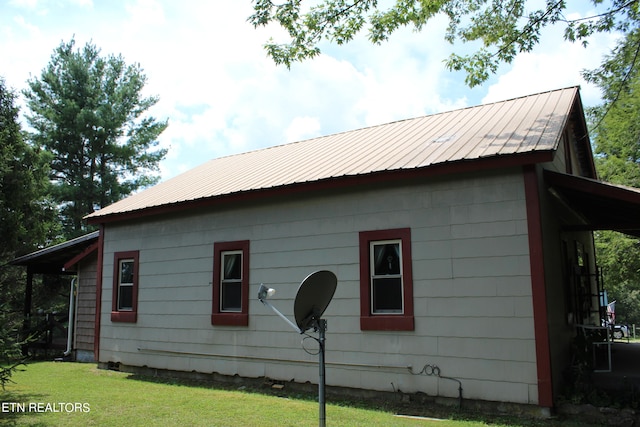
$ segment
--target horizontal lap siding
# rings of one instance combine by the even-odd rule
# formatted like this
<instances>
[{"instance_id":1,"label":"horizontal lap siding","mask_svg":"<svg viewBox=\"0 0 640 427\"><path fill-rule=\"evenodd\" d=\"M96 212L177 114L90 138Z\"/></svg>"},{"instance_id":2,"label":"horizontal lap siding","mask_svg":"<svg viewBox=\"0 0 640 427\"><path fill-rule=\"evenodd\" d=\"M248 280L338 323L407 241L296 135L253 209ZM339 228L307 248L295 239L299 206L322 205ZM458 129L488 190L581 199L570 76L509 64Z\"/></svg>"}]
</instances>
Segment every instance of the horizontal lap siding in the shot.
<instances>
[{"instance_id":1,"label":"horizontal lap siding","mask_svg":"<svg viewBox=\"0 0 640 427\"><path fill-rule=\"evenodd\" d=\"M443 375L461 379L466 398L536 403L537 396L534 342L523 182L519 172L444 180L395 188L370 189L363 192L287 201L276 204L218 212L200 212L180 218L149 219L146 223L106 226L105 236L101 360L169 369L271 377L282 380L317 381L317 357L306 353L300 343L302 338L254 297L261 281L278 290L271 302L288 317L293 319L293 300L300 281L313 270L326 269L335 272L339 280L336 294L325 315L328 322L327 343L327 384L389 391L393 388L457 397L457 385L447 380L409 374L409 365L417 373L425 364L438 365ZM411 227L413 261L415 331L395 333L360 330L358 233L365 230ZM250 240L250 294L248 327L214 326L210 324L214 242ZM140 250L138 320L136 324L110 323L113 251Z\"/></svg>"},{"instance_id":2,"label":"horizontal lap siding","mask_svg":"<svg viewBox=\"0 0 640 427\"><path fill-rule=\"evenodd\" d=\"M75 343L74 348L78 350L89 352L93 352L94 348L95 324L96 300L97 256L91 256L80 262L78 276L75 324Z\"/></svg>"}]
</instances>

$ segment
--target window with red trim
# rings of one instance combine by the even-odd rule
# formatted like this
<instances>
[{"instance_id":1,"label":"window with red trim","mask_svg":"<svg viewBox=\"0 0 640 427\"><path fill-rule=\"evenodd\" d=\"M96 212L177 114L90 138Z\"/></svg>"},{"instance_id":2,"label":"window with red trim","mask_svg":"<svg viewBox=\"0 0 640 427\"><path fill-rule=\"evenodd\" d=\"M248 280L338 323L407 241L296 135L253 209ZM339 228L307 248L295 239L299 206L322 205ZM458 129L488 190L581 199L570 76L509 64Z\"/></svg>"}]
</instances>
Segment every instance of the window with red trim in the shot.
<instances>
[{"instance_id":1,"label":"window with red trim","mask_svg":"<svg viewBox=\"0 0 640 427\"><path fill-rule=\"evenodd\" d=\"M214 244L213 293L213 303L211 321L213 325L248 326L249 258L249 241L237 241L233 242L219 242Z\"/></svg>"},{"instance_id":2,"label":"window with red trim","mask_svg":"<svg viewBox=\"0 0 640 427\"><path fill-rule=\"evenodd\" d=\"M360 298L361 315L360 322L362 330L414 330L413 294L411 250L411 228L396 229L359 232L360 263Z\"/></svg>"},{"instance_id":3,"label":"window with red trim","mask_svg":"<svg viewBox=\"0 0 640 427\"><path fill-rule=\"evenodd\" d=\"M113 292L112 303L111 320L115 322L136 322L137 320L139 255L139 251L128 251L126 252L115 252L114 257Z\"/></svg>"}]
</instances>

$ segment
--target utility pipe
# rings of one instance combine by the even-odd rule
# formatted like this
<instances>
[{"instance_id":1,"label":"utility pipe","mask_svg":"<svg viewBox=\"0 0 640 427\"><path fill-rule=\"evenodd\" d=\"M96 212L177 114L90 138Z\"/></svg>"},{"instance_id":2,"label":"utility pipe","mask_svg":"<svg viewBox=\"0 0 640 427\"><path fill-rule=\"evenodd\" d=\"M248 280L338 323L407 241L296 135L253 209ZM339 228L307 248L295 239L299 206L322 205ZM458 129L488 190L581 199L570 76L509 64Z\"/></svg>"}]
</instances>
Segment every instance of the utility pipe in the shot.
<instances>
[{"instance_id":1,"label":"utility pipe","mask_svg":"<svg viewBox=\"0 0 640 427\"><path fill-rule=\"evenodd\" d=\"M73 335L73 330L75 311L75 286L77 281L77 277L73 277L71 281L70 290L69 304L68 327L67 346L64 356L66 357L70 355L72 351Z\"/></svg>"}]
</instances>

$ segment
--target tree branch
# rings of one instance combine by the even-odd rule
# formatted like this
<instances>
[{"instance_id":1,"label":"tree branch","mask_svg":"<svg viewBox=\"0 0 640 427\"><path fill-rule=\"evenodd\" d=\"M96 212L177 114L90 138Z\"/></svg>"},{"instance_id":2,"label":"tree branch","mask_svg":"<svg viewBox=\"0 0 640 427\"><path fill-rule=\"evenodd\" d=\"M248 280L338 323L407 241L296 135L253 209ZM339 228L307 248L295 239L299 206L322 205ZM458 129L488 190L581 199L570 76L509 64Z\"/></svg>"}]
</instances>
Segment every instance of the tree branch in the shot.
<instances>
[{"instance_id":1,"label":"tree branch","mask_svg":"<svg viewBox=\"0 0 640 427\"><path fill-rule=\"evenodd\" d=\"M605 111L599 119L597 123L590 129L593 133L600 125L604 119L618 100L623 90L627 87L627 83L630 76L632 72L635 68L638 58L640 55L640 37L639 37L633 59L630 66L624 76L620 84L616 93L615 97L609 102Z\"/></svg>"},{"instance_id":2,"label":"tree branch","mask_svg":"<svg viewBox=\"0 0 640 427\"><path fill-rule=\"evenodd\" d=\"M594 15L586 17L573 20L560 19L559 22L564 22L570 24L576 23L584 21L589 21L595 19L617 14L617 13L639 1L640 0L631 0L625 4L615 9L616 10L612 9L597 15Z\"/></svg>"}]
</instances>

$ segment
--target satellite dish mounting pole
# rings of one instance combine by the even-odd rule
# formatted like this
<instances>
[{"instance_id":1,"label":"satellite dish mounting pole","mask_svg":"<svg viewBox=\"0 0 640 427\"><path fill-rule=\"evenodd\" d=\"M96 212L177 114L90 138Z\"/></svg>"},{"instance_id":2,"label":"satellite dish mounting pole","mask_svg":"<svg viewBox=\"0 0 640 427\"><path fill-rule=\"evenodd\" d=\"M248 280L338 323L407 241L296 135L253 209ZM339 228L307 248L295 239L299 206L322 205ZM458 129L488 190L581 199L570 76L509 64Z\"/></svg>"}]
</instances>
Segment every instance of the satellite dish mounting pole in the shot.
<instances>
[{"instance_id":1,"label":"satellite dish mounting pole","mask_svg":"<svg viewBox=\"0 0 640 427\"><path fill-rule=\"evenodd\" d=\"M327 321L324 319L316 319L316 328L318 333L319 353L319 427L326 427L325 397L325 334L327 326Z\"/></svg>"},{"instance_id":2,"label":"satellite dish mounting pole","mask_svg":"<svg viewBox=\"0 0 640 427\"><path fill-rule=\"evenodd\" d=\"M293 329L302 334L312 328L318 333L318 338L308 335L319 343L319 394L318 398L319 408L319 427L326 427L325 396L325 334L328 323L321 317L331 300L337 287L337 279L334 273L322 269L311 274L302 281L298 289L294 303L294 313L296 325L265 300L276 291L261 284L258 291L258 298L263 304L271 309L290 325Z\"/></svg>"}]
</instances>

